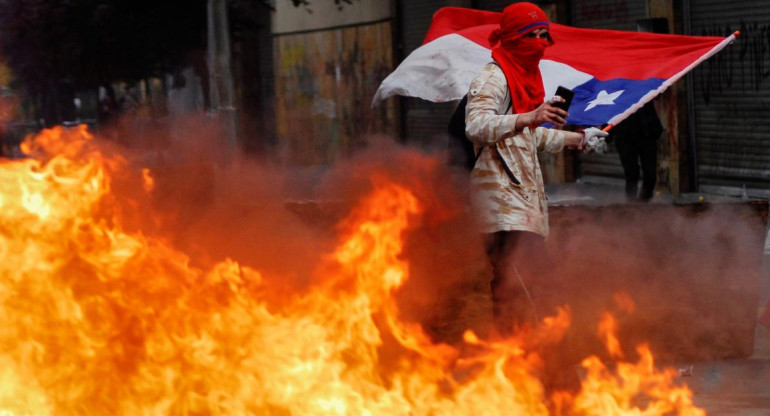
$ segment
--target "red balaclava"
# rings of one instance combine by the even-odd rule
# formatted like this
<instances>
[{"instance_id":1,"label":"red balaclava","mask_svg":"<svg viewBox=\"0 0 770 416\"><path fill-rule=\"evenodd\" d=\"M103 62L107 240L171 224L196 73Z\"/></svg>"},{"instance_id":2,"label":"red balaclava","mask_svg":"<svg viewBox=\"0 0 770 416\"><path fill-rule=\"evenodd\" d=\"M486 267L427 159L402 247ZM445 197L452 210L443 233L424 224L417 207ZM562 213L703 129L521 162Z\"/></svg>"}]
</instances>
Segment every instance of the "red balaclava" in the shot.
<instances>
[{"instance_id":1,"label":"red balaclava","mask_svg":"<svg viewBox=\"0 0 770 416\"><path fill-rule=\"evenodd\" d=\"M490 43L493 47L492 52L492 57L501 67L506 77L507 83L510 90L514 113L525 113L533 110L543 103L545 94L538 64L544 53L545 48L553 44L553 39L527 38L522 36L539 28L546 28L550 26L549 20L544 11L536 5L529 2L519 2L507 6L503 11L500 27L492 32L489 38Z\"/></svg>"}]
</instances>

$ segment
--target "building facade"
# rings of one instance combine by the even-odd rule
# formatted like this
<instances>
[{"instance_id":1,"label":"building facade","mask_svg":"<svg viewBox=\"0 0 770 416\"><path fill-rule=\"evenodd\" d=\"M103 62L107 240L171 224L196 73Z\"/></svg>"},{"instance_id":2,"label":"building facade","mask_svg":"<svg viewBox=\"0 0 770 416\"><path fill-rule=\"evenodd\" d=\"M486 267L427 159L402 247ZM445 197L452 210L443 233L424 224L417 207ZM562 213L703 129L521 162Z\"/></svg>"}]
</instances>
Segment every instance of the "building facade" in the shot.
<instances>
[{"instance_id":1,"label":"building facade","mask_svg":"<svg viewBox=\"0 0 770 416\"><path fill-rule=\"evenodd\" d=\"M398 97L388 99L383 106L372 109L368 105L380 82L400 61L421 44L434 12L444 6L456 6L499 11L512 2L495 0L393 0L336 2L325 0L311 2L313 10L293 6L291 1L277 1L272 21L277 146L290 161L302 164L329 163L363 145L363 137L369 134L391 134L411 145L438 149L446 142L446 126L454 105L425 102L418 99ZM770 118L767 110L770 105L770 36L770 6L749 0L722 2L714 0L559 0L538 2L556 22L579 27L701 35L727 36L737 29L742 33L735 43L701 65L656 100L665 131L659 143L658 190L674 194L697 190L721 190L746 189L759 194L770 193ZM580 176L623 177L617 153L585 156L567 152L559 157L543 160L547 180L554 182L571 181Z\"/></svg>"}]
</instances>

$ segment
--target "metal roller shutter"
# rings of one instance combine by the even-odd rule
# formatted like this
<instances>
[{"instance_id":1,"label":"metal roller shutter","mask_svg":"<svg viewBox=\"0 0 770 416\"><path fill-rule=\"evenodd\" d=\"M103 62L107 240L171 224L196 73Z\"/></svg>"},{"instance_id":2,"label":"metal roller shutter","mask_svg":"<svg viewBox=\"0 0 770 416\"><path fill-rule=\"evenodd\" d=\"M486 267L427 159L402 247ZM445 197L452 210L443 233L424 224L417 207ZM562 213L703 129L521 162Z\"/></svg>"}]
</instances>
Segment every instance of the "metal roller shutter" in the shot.
<instances>
[{"instance_id":1,"label":"metal roller shutter","mask_svg":"<svg viewBox=\"0 0 770 416\"><path fill-rule=\"evenodd\" d=\"M405 139L412 144L423 144L427 146L440 146L440 142L446 139L447 124L454 107L451 103L436 104L415 98L403 98L405 122ZM446 6L446 0L430 0L414 1L400 0L400 24L403 58L420 46L429 27L434 13L440 8Z\"/></svg>"},{"instance_id":2,"label":"metal roller shutter","mask_svg":"<svg viewBox=\"0 0 770 416\"><path fill-rule=\"evenodd\" d=\"M589 2L574 1L571 9L572 13L572 25L577 27L637 31L637 21L648 17L646 0L594 0ZM602 155L592 154L580 155L580 170L582 175L606 176L623 178L623 172L619 157L613 146L609 145L609 152Z\"/></svg>"},{"instance_id":3,"label":"metal roller shutter","mask_svg":"<svg viewBox=\"0 0 770 416\"><path fill-rule=\"evenodd\" d=\"M474 0L473 3L473 7L477 9L492 11L496 12L500 12L506 7L515 2L511 0ZM538 3L538 1L533 1L534 3Z\"/></svg>"},{"instance_id":4,"label":"metal roller shutter","mask_svg":"<svg viewBox=\"0 0 770 416\"><path fill-rule=\"evenodd\" d=\"M699 184L703 187L720 186L770 189L770 79L770 3L765 1L745 0L734 0L730 2L719 0L691 0L690 18L693 35L725 36L736 30L740 30L741 34L737 41L693 71L695 115L694 121L696 157Z\"/></svg>"},{"instance_id":5,"label":"metal roller shutter","mask_svg":"<svg viewBox=\"0 0 770 416\"><path fill-rule=\"evenodd\" d=\"M647 18L647 0L593 0L588 2L584 1L573 1L572 10L572 25L577 27L637 31L637 20Z\"/></svg>"}]
</instances>

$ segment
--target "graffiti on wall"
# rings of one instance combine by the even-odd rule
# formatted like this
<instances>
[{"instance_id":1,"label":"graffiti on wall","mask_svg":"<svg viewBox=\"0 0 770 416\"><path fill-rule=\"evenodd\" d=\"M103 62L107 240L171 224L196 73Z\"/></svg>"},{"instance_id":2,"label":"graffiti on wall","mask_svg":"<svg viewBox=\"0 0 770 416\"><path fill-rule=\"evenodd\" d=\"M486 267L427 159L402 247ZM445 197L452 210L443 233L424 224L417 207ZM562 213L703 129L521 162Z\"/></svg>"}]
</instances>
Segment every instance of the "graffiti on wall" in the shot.
<instances>
[{"instance_id":1,"label":"graffiti on wall","mask_svg":"<svg viewBox=\"0 0 770 416\"><path fill-rule=\"evenodd\" d=\"M755 93L768 86L765 82L770 76L770 24L756 22L752 23L740 22L740 35L735 43L708 60L697 69L700 86L706 105L710 103L713 96L719 95L727 90L735 89L748 93ZM700 34L706 36L724 36L732 31L730 27L716 26L704 30Z\"/></svg>"},{"instance_id":2,"label":"graffiti on wall","mask_svg":"<svg viewBox=\"0 0 770 416\"><path fill-rule=\"evenodd\" d=\"M385 22L376 24L275 37L276 61L276 112L278 137L290 162L307 165L328 163L351 152L365 144L366 136L372 134L396 134L396 116L392 101L374 109L370 108L371 99L380 83L390 72L393 66L391 31L391 23Z\"/></svg>"},{"instance_id":3,"label":"graffiti on wall","mask_svg":"<svg viewBox=\"0 0 770 416\"><path fill-rule=\"evenodd\" d=\"M694 73L697 112L695 123L703 129L698 132L698 165L701 178L717 177L721 179L728 177L737 183L760 183L768 176L767 167L770 162L767 151L770 145L765 132L770 128L770 120L767 116L770 104L767 99L770 93L770 23L741 22L738 28L741 33L734 43L699 66ZM731 27L715 25L697 34L716 36L725 36L735 30L736 26Z\"/></svg>"}]
</instances>

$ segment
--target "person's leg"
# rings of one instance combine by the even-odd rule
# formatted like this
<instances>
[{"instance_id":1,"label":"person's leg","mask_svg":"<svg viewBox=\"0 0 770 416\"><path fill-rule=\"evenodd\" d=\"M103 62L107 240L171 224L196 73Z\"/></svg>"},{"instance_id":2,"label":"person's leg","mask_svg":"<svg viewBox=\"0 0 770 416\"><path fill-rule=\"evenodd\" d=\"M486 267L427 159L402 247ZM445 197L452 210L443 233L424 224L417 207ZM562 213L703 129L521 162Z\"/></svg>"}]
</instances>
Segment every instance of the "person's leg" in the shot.
<instances>
[{"instance_id":1,"label":"person's leg","mask_svg":"<svg viewBox=\"0 0 770 416\"><path fill-rule=\"evenodd\" d=\"M543 237L533 233L513 231L514 232L500 232L488 235L487 250L493 270L493 279L491 284L495 327L501 336L509 336L518 328L535 325L544 318L555 313L562 289L559 284L554 283L555 278ZM555 345L539 345L538 352L543 360L543 366L538 375L548 396L558 391L576 392L579 388L580 382L576 368L578 361L573 359L570 353L572 349L564 340Z\"/></svg>"},{"instance_id":2,"label":"person's leg","mask_svg":"<svg viewBox=\"0 0 770 416\"><path fill-rule=\"evenodd\" d=\"M528 232L504 232L494 234L492 247L496 249L489 251L495 273L492 286L495 325L499 333L504 336L512 334L517 328L532 327L541 323L544 318L557 315L557 307L566 304L565 289L553 261L548 253L544 237ZM548 396L557 391L569 391L574 393L579 388L580 382L576 368L580 359L574 359L568 339L552 344L545 342L538 346L537 352L543 359L543 366L538 374Z\"/></svg>"},{"instance_id":3,"label":"person's leg","mask_svg":"<svg viewBox=\"0 0 770 416\"><path fill-rule=\"evenodd\" d=\"M515 233L505 232L497 232L487 236L486 248L493 274L490 286L491 292L494 327L501 336L507 336L511 334L516 322L513 305L518 302L520 293L516 290L511 257L506 254L514 250L515 242Z\"/></svg>"},{"instance_id":4,"label":"person's leg","mask_svg":"<svg viewBox=\"0 0 770 416\"><path fill-rule=\"evenodd\" d=\"M630 200L636 200L638 192L638 184L640 177L640 168L638 160L638 156L633 139L626 137L619 137L615 139L615 144L624 173L625 183L625 189L626 197Z\"/></svg>"},{"instance_id":5,"label":"person's leg","mask_svg":"<svg viewBox=\"0 0 770 416\"><path fill-rule=\"evenodd\" d=\"M639 199L645 202L649 201L653 196L657 179L657 139L647 139L640 141L640 149L639 156L641 161L642 179L642 186Z\"/></svg>"},{"instance_id":6,"label":"person's leg","mask_svg":"<svg viewBox=\"0 0 770 416\"><path fill-rule=\"evenodd\" d=\"M530 286L537 286L538 279L533 270L537 264L542 264L542 257L538 251L543 249L543 237L532 233L521 231L496 232L487 236L487 252L493 272L491 287L492 302L495 327L501 336L510 335L516 328L528 325L533 325L537 322L538 316L534 305Z\"/></svg>"}]
</instances>

